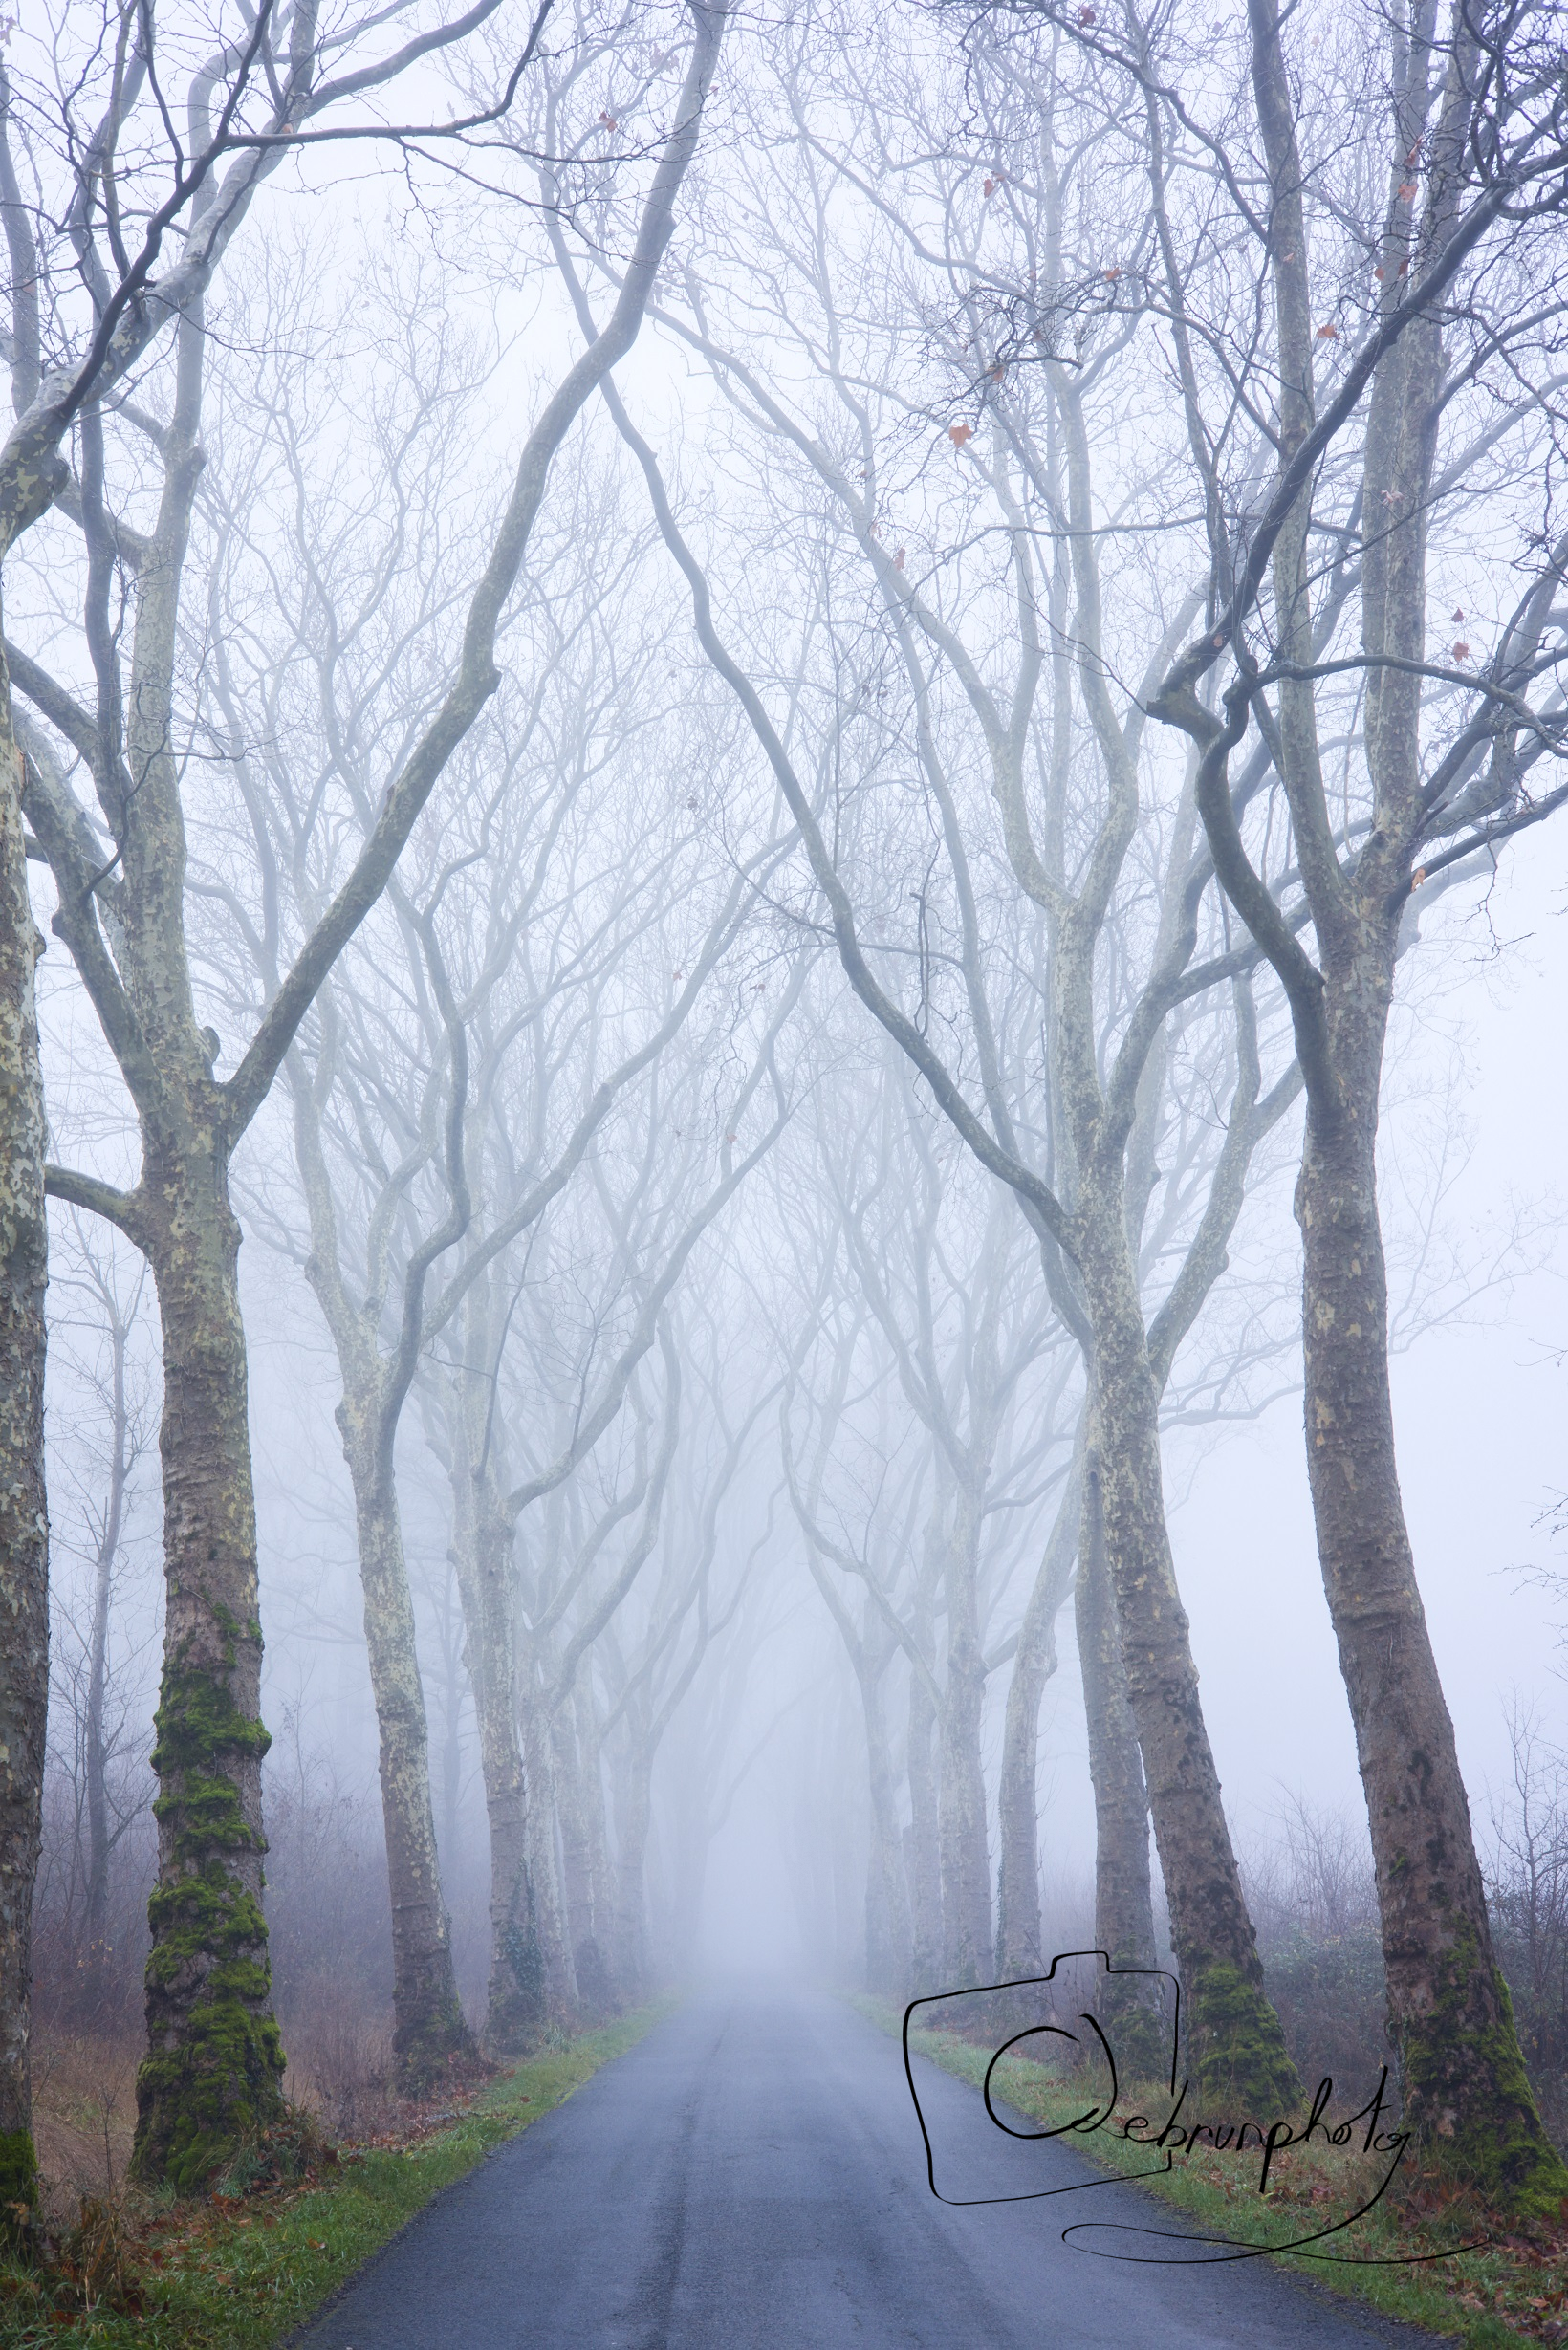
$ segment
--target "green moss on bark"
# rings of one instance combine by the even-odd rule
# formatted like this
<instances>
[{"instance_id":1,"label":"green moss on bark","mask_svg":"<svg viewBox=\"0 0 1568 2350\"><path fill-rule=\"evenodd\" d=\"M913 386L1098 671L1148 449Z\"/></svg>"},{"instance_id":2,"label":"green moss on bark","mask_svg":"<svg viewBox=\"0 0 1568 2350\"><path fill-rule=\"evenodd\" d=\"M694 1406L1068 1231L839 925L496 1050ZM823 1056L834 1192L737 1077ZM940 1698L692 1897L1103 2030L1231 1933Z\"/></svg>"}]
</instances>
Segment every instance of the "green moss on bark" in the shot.
<instances>
[{"instance_id":1,"label":"green moss on bark","mask_svg":"<svg viewBox=\"0 0 1568 2350\"><path fill-rule=\"evenodd\" d=\"M1402 2049L1405 2109L1418 2127L1424 2159L1477 2190L1491 2208L1535 2217L1555 2216L1568 2190L1568 2168L1548 2139L1536 2107L1517 2037L1510 1992L1499 1969L1483 1958L1476 1929L1467 1922L1444 1961L1437 1997L1428 2012L1406 2019ZM1492 1999L1476 1997L1478 1976L1492 1988Z\"/></svg>"},{"instance_id":2,"label":"green moss on bark","mask_svg":"<svg viewBox=\"0 0 1568 2350\"><path fill-rule=\"evenodd\" d=\"M1287 2115L1301 2099L1301 2085L1277 2016L1260 1982L1230 1962L1210 1961L1184 1978L1187 2031L1194 2083L1204 2100L1274 2118Z\"/></svg>"},{"instance_id":3,"label":"green moss on bark","mask_svg":"<svg viewBox=\"0 0 1568 2350\"><path fill-rule=\"evenodd\" d=\"M184 2193L199 2192L230 2161L239 2146L282 2122L284 2054L271 2006L266 1921L255 1890L234 1870L265 1851L265 1840L245 1811L235 1765L263 1757L271 1741L262 1724L237 1708L224 1672L173 1665L165 1674L153 1759L163 1789L154 1806L163 1833L163 1876L148 1904L153 1944L146 1969L150 2052L138 2076L139 2124L132 2169L143 2180L166 2179ZM220 1611L228 1665L239 1627Z\"/></svg>"},{"instance_id":4,"label":"green moss on bark","mask_svg":"<svg viewBox=\"0 0 1568 2350\"><path fill-rule=\"evenodd\" d=\"M28 2130L0 2132L0 2239L13 2242L25 2235L37 2196L37 2162L33 2140Z\"/></svg>"}]
</instances>

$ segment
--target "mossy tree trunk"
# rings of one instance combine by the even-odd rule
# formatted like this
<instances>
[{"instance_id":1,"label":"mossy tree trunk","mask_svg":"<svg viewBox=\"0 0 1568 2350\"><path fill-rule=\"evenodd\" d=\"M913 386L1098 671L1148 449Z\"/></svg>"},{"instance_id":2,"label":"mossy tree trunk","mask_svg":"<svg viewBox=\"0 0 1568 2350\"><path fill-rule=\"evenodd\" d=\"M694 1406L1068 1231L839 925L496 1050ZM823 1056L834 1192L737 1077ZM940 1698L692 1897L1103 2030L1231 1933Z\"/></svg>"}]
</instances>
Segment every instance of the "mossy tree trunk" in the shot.
<instances>
[{"instance_id":1,"label":"mossy tree trunk","mask_svg":"<svg viewBox=\"0 0 1568 2350\"><path fill-rule=\"evenodd\" d=\"M1395 1455L1376 1154L1382 1074L1402 925L1423 864L1463 822L1517 829L1521 777L1544 738L1484 699L1447 725L1455 804L1473 798L1472 816L1446 813L1443 760L1429 772L1421 723L1428 629L1427 530L1448 374L1442 324L1451 287L1417 305L1408 292L1456 270L1496 216L1472 169L1475 155L1507 147L1491 111L1507 80L1467 19L1445 54L1396 29L1382 141L1387 194L1380 250L1379 336L1368 342L1356 410L1336 394L1319 418L1315 385L1316 311L1296 99L1276 0L1249 0L1252 95L1274 212L1268 257L1279 392L1278 472L1254 532L1242 602L1173 664L1151 705L1202 746L1198 800L1221 882L1284 984L1309 1105L1296 1209L1302 1230L1306 1449L1320 1562L1357 1739L1375 1859L1392 2024L1401 2046L1406 2116L1435 2154L1499 2201L1555 2209L1568 2177L1536 2115L1494 1951L1454 1739L1417 1586ZM1366 657L1362 731L1370 821L1346 849L1337 786L1332 808L1319 749L1318 581L1315 498L1358 475L1357 509L1379 519L1361 555L1361 644ZM1272 636L1282 664L1271 754L1281 776L1317 963L1247 853L1231 798L1229 759L1253 711L1250 679L1227 690L1225 723L1199 707L1193 686L1255 616L1266 584L1273 590ZM1515 698L1528 689L1563 573L1560 542L1518 604L1492 671ZM1365 416L1359 469L1347 443ZM1560 163L1544 201L1560 207Z\"/></svg>"},{"instance_id":2,"label":"mossy tree trunk","mask_svg":"<svg viewBox=\"0 0 1568 2350\"><path fill-rule=\"evenodd\" d=\"M44 1180L45 1124L34 999L34 968L42 947L29 900L22 809L22 761L11 731L9 680L0 658L0 1098L6 1108L0 1127L0 2207L33 2202L36 2173L31 2105L32 1905L39 1849L48 1685L48 1528L43 1445L47 1234Z\"/></svg>"},{"instance_id":3,"label":"mossy tree trunk","mask_svg":"<svg viewBox=\"0 0 1568 2350\"><path fill-rule=\"evenodd\" d=\"M243 2139L282 2120L283 2050L273 2017L264 1917L261 1765L270 1741L259 1717L261 1658L255 1519L248 1425L248 1373L238 1294L239 1229L227 1201L228 1169L216 1089L192 1084L179 1146L148 1153L134 1229L152 1264L163 1327L163 1405L161 1432L166 1578L164 1659L152 1762L158 1777L159 1876L148 1908L152 1946L146 1968L148 2055L139 2073L134 2171L197 2191Z\"/></svg>"},{"instance_id":4,"label":"mossy tree trunk","mask_svg":"<svg viewBox=\"0 0 1568 2350\"><path fill-rule=\"evenodd\" d=\"M500 685L496 636L529 546L556 449L607 374L634 344L672 228L675 203L695 144L727 12L718 0L701 12L674 122L655 168L611 318L566 370L522 446L508 497L463 620L449 682L439 707L401 759L348 877L305 942L228 1080L212 1079L220 1040L196 1021L185 922L186 852L180 769L191 715L175 698L180 593L202 453L203 293L257 185L286 150L283 141L229 171L186 174L184 257L161 276L159 300L131 299L106 350L39 380L35 268L19 269L12 374L23 414L0 462L0 555L72 480L54 451L69 427L79 435L76 500L85 551L83 627L94 685L86 701L18 653L13 680L90 774L113 855L41 731L29 739L28 813L58 887L53 927L68 947L137 1110L142 1152L142 1177L129 1195L76 1169L49 1168L48 1191L115 1221L149 1256L158 1289L164 1341L165 1656L158 1738L160 1860L147 1982L151 2052L139 2084L138 2173L200 2186L246 2136L280 2112L282 2054L272 2014L261 1895L259 1665L255 1540L229 1164L335 962L377 901L448 761ZM156 519L146 536L112 515L106 502L102 399L174 319L172 409L156 441L161 474ZM305 37L274 90L274 127L298 124L320 57ZM13 262L26 216L6 150L1 192ZM80 258L113 285L123 260L112 227ZM7 1164L26 1120L4 1104ZM117 599L129 576L135 618L127 630ZM198 75L191 101L204 111L212 93ZM84 191L99 164L84 150ZM13 844L0 832L9 876Z\"/></svg>"}]
</instances>

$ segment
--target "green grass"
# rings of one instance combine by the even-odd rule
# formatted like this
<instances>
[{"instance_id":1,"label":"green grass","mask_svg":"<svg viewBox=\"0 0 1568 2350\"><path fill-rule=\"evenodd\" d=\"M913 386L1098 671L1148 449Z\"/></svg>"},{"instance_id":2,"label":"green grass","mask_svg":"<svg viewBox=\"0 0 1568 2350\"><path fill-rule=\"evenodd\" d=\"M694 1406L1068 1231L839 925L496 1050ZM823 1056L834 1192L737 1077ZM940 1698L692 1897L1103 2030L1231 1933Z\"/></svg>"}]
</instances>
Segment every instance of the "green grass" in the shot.
<instances>
[{"instance_id":1,"label":"green grass","mask_svg":"<svg viewBox=\"0 0 1568 2350\"><path fill-rule=\"evenodd\" d=\"M1342 2238L1324 2248L1364 2259L1402 2260L1458 2243L1489 2238L1488 2247L1427 2267L1338 2268L1298 2255L1277 2255L1276 2263L1388 2315L1484 2350L1529 2342L1568 2342L1568 2230L1520 2230L1479 2209L1469 2200L1423 2181L1394 2206L1390 2195ZM1176 2156L1171 2170L1139 2183L1143 2190L1184 2212L1203 2231L1260 2245L1326 2225L1367 2198L1388 2164L1314 2147L1276 2155L1266 2200L1256 2194L1259 2156L1200 2152ZM997 2066L992 2093L1050 2128L1084 2110L1084 2096L1039 2065L1010 2057ZM1087 2163L1104 2172L1146 2171L1161 2158L1149 2148L1118 2136L1116 2122L1069 2142ZM910 2046L959 2078L981 2085L991 2049L947 2034L914 2031ZM900 2034L904 2010L863 1995L852 2003L882 2030ZM1170 2100L1155 2091L1142 2107L1131 2094L1119 2100L1117 2119L1141 2111L1164 2120Z\"/></svg>"},{"instance_id":2,"label":"green grass","mask_svg":"<svg viewBox=\"0 0 1568 2350\"><path fill-rule=\"evenodd\" d=\"M653 2005L525 2062L485 2089L458 2118L403 2144L353 2148L298 2187L197 2204L133 2202L113 2218L124 2285L120 2308L79 2313L80 2294L13 2266L0 2266L0 2350L34 2350L42 2344L90 2345L98 2350L270 2350L304 2321L437 2192L465 2176L491 2150L561 2103L601 2065L627 2051L668 2011L668 2002Z\"/></svg>"}]
</instances>

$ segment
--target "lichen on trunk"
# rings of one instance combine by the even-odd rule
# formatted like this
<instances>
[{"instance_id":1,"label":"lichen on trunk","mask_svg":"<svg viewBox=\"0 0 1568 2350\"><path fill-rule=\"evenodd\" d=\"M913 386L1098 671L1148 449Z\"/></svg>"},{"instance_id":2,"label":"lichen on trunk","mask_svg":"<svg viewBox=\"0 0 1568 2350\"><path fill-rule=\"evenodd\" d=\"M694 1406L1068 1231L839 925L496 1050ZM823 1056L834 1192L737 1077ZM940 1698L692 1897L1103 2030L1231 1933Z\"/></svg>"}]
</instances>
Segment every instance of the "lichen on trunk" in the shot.
<instances>
[{"instance_id":1,"label":"lichen on trunk","mask_svg":"<svg viewBox=\"0 0 1568 2350\"><path fill-rule=\"evenodd\" d=\"M31 2110L32 1904L38 1859L48 1681L48 1526L43 1447L47 1235L44 1191L44 1115L34 998L34 967L41 946L29 903L21 800L21 760L11 732L9 684L0 659L0 1091L7 1112L0 1137L0 2211L34 2201L36 2169Z\"/></svg>"},{"instance_id":2,"label":"lichen on trunk","mask_svg":"<svg viewBox=\"0 0 1568 2350\"><path fill-rule=\"evenodd\" d=\"M152 1944L146 1969L148 2055L139 2073L134 2172L144 2180L166 2179L186 2193L203 2187L247 2137L282 2120L284 2055L272 2013L263 1895L261 1763L270 1742L259 1716L260 1662L255 1521L247 1422L247 1367L237 1292L238 1229L229 1208L223 1158L193 1152L183 1161L164 1156L144 1231L157 1284L163 1334L164 1401L162 1433L167 1588L164 1662L152 1760L158 1778L159 1877L148 1906Z\"/></svg>"}]
</instances>

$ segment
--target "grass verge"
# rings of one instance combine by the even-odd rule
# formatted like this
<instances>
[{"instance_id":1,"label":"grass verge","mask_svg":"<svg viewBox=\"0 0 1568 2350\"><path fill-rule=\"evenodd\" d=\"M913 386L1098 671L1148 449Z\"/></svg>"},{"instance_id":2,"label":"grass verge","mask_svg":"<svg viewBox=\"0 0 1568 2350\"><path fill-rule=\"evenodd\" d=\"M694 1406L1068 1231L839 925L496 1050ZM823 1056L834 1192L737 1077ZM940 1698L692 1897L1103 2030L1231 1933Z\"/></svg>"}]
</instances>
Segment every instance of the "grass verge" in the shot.
<instances>
[{"instance_id":1,"label":"grass verge","mask_svg":"<svg viewBox=\"0 0 1568 2350\"><path fill-rule=\"evenodd\" d=\"M1273 2255L1278 2264L1395 2317L1484 2350L1522 2343L1568 2343L1568 2226L1522 2230L1439 2184L1418 2178L1389 2194L1343 2238L1324 2247L1363 2260L1400 2263L1481 2239L1486 2247L1423 2268L1396 2266L1349 2268L1299 2255ZM1139 2181L1145 2191L1182 2211L1203 2232L1263 2245L1330 2225L1366 2200L1387 2169L1387 2160L1320 2147L1317 2144L1277 2153L1271 2166L1267 2197L1258 2196L1259 2154L1218 2153L1209 2146L1174 2156L1171 2170ZM1083 2092L1037 2064L1008 2056L993 2075L992 2093L1047 2127L1059 2126L1085 2110ZM1069 2142L1087 2163L1102 2172L1148 2171L1161 2157L1119 2133L1122 2120L1139 2112L1165 2120L1170 2099L1153 2089L1143 2105L1135 2092L1122 2096L1110 2124ZM979 2088L992 2047L947 2034L916 2030L910 2046L943 2069ZM902 2031L903 2008L861 1994L851 2004L895 2038Z\"/></svg>"},{"instance_id":2,"label":"grass verge","mask_svg":"<svg viewBox=\"0 0 1568 2350\"><path fill-rule=\"evenodd\" d=\"M41 2345L90 2345L98 2350L273 2350L439 2191L463 2177L491 2150L558 2105L603 2064L631 2048L670 2008L660 2002L522 2062L455 2110L427 2115L408 2131L346 2147L296 2186L183 2203L129 2195L116 2207L89 2203L57 2275L0 2263L0 2350L41 2350Z\"/></svg>"}]
</instances>

